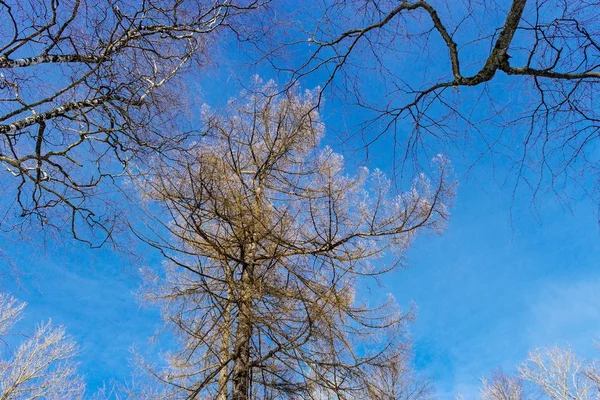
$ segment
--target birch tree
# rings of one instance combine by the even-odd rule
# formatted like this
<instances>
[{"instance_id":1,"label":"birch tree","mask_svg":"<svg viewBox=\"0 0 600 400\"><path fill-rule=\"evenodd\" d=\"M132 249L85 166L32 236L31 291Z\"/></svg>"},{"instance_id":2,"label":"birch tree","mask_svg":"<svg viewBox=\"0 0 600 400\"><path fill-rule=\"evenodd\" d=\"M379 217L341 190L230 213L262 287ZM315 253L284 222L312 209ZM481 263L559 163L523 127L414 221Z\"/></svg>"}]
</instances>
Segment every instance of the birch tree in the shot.
<instances>
[{"instance_id":1,"label":"birch tree","mask_svg":"<svg viewBox=\"0 0 600 400\"><path fill-rule=\"evenodd\" d=\"M405 329L411 313L402 313L391 296L377 300L367 296L371 281L395 269L402 261L402 255L417 234L427 231L440 232L448 216L447 204L454 194L448 161L438 156L439 176L433 182L421 174L406 193L394 194L392 182L379 170L358 169L355 173L347 173L342 156L319 144L325 129L316 110L318 92L293 90L281 95L271 83L254 92L249 92L230 102L224 113L203 109L206 131L195 147L168 162L157 160L141 184L144 196L162 207L171 222L163 227L173 236L160 240L161 229L143 238L167 256L166 273L149 273L144 291L147 299L162 306L164 319L180 339L181 350L170 355L168 368L152 372L171 389L155 397L196 399L375 398L382 386L376 376L384 376L391 365L403 365L409 350ZM402 377L405 370L398 369L395 376Z\"/></svg>"},{"instance_id":2,"label":"birch tree","mask_svg":"<svg viewBox=\"0 0 600 400\"><path fill-rule=\"evenodd\" d=\"M527 360L518 367L518 373L514 376L508 376L500 372L494 375L490 380L482 379L481 400L520 400L535 399L562 400L566 399L587 400L600 399L600 389L598 377L598 367L597 362L585 360L575 354L573 350L569 348L552 347L543 349L536 349L530 353Z\"/></svg>"},{"instance_id":3,"label":"birch tree","mask_svg":"<svg viewBox=\"0 0 600 400\"><path fill-rule=\"evenodd\" d=\"M50 321L38 326L32 335L19 344L14 351L10 351L10 346L2 338L2 347L0 351L0 400L9 400L34 399L40 398L49 399L79 399L83 398L85 386L82 379L77 373L76 368L77 364L72 360L78 353L77 347L73 340L66 335L64 327L53 327ZM13 326L20 318L25 304L6 294L0 292L0 338L5 337Z\"/></svg>"},{"instance_id":4,"label":"birch tree","mask_svg":"<svg viewBox=\"0 0 600 400\"><path fill-rule=\"evenodd\" d=\"M262 6L261 0L222 1L212 0L145 1L43 0L21 1L0 1L0 175L4 207L17 218L0 218L0 229L9 230L32 221L70 231L80 240L91 240L97 235L94 244L99 244L111 235L116 214L105 211L115 202L116 190L102 185L118 180L133 162L141 163L150 154L164 152L186 140L193 129L186 123L181 75L191 67L204 69L211 59L210 54L218 36L234 29L238 39L243 40L248 29L238 23L241 17Z\"/></svg>"}]
</instances>

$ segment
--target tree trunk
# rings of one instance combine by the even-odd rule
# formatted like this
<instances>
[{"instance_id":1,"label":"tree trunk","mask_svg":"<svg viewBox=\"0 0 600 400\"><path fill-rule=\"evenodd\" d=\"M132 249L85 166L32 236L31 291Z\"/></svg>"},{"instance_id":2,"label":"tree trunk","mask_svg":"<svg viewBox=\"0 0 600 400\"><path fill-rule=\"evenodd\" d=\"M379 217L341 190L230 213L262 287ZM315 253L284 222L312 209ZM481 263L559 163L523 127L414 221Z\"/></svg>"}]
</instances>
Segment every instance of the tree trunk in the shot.
<instances>
[{"instance_id":1,"label":"tree trunk","mask_svg":"<svg viewBox=\"0 0 600 400\"><path fill-rule=\"evenodd\" d=\"M230 332L231 316L231 291L228 289L227 298L228 302L225 308L223 319L223 324L221 344L220 363L228 363L229 357ZM218 385L219 389L217 400L227 400L228 396L229 369L227 364L224 365L219 373ZM229 272L226 276L230 277Z\"/></svg>"},{"instance_id":2,"label":"tree trunk","mask_svg":"<svg viewBox=\"0 0 600 400\"><path fill-rule=\"evenodd\" d=\"M255 266L255 259L257 247L257 229L259 229L262 211L262 192L260 178L258 180L252 179L251 187L254 188L253 199L251 210L250 234L251 240L249 246L241 248L241 259L246 261L243 267L240 285L241 289L238 307L239 307L238 320L234 353L235 361L233 368L232 385L232 400L248 400L250 396L251 382L250 351L253 324L252 307L253 289Z\"/></svg>"},{"instance_id":3,"label":"tree trunk","mask_svg":"<svg viewBox=\"0 0 600 400\"><path fill-rule=\"evenodd\" d=\"M236 335L235 352L235 360L233 370L232 382L233 386L232 391L232 400L246 400L249 398L250 378L250 345L252 332L251 309L251 286L249 283L252 272L252 265L247 265L242 274L242 290L239 308L238 323Z\"/></svg>"}]
</instances>

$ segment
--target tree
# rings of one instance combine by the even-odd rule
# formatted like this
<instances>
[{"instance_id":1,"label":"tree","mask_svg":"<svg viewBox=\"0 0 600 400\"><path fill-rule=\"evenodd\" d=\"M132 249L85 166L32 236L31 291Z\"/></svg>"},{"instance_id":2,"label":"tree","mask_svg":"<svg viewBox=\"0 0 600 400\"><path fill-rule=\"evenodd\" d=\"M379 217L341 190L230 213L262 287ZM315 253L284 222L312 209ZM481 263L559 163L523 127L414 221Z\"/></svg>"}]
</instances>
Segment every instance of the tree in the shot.
<instances>
[{"instance_id":1,"label":"tree","mask_svg":"<svg viewBox=\"0 0 600 400\"><path fill-rule=\"evenodd\" d=\"M385 366L378 366L369 377L368 394L368 399L385 400L427 400L434 399L430 382L416 375L409 364L409 358L405 358L396 360Z\"/></svg>"},{"instance_id":2,"label":"tree","mask_svg":"<svg viewBox=\"0 0 600 400\"><path fill-rule=\"evenodd\" d=\"M568 399L589 400L598 398L600 390L597 365L593 362L587 362L578 357L570 348L565 349L557 347L542 349L537 349L531 352L527 360L518 369L518 376L507 376L500 372L494 375L490 381L482 378L481 400L515 400L538 399L561 400Z\"/></svg>"},{"instance_id":3,"label":"tree","mask_svg":"<svg viewBox=\"0 0 600 400\"><path fill-rule=\"evenodd\" d=\"M76 366L72 359L77 355L78 351L76 344L66 335L63 327L54 328L49 322L38 326L32 336L23 341L16 349L13 354L7 354L8 344L3 341L3 348L0 352L0 399L9 400L41 398L48 399L82 399L85 387L81 377L77 375ZM6 294L0 292L0 337L5 336L15 323L19 320L25 304Z\"/></svg>"},{"instance_id":4,"label":"tree","mask_svg":"<svg viewBox=\"0 0 600 400\"><path fill-rule=\"evenodd\" d=\"M570 196L563 190L569 181L577 181L589 195L596 180L586 178L597 173L599 160L595 147L600 129L596 94L600 77L600 22L597 1L535 0L514 0L503 2L473 1L354 1L322 0L311 10L297 13L300 22L291 37L282 35L279 43L262 55L294 82L309 76L319 79L330 100L334 94L349 110L349 124L361 117L355 133L366 147L389 134L398 148L395 159L399 168L408 168L444 148L465 151L469 163L475 163L484 156L493 156L494 161L516 176L515 185L528 187L534 195L540 190L550 188L560 195Z\"/></svg>"},{"instance_id":5,"label":"tree","mask_svg":"<svg viewBox=\"0 0 600 400\"><path fill-rule=\"evenodd\" d=\"M240 17L262 6L262 0L234 1L190 0L168 1L158 0L127 2L114 0L103 2L38 0L26 1L0 1L0 92L0 162L3 172L2 182L6 205L15 207L18 220L0 219L3 231L27 222L34 216L42 225L57 225L60 231L65 224L79 240L93 240L91 233L101 234L93 244L98 244L110 237L116 215L105 211L115 199L114 188L109 195L103 184L116 181L130 168L143 161L149 154L160 153L180 144L190 136L190 127L186 129L179 76L190 66L203 67L210 61L209 54L218 34L225 33L225 29L234 30L240 40L249 32L238 26Z\"/></svg>"},{"instance_id":6,"label":"tree","mask_svg":"<svg viewBox=\"0 0 600 400\"><path fill-rule=\"evenodd\" d=\"M523 381L517 377L506 376L502 371L499 371L493 375L490 380L482 378L480 397L481 400L521 400L526 398L523 394Z\"/></svg>"},{"instance_id":7,"label":"tree","mask_svg":"<svg viewBox=\"0 0 600 400\"><path fill-rule=\"evenodd\" d=\"M441 155L437 159L441 174L434 184L421 174L407 193L393 195L391 183L381 171L362 168L354 175L345 172L343 157L318 143L325 131L316 109L317 91L301 93L296 89L280 95L271 83L254 92L249 92L230 102L224 115L204 108L203 115L206 131L196 146L173 160L156 159L152 169L143 174L142 191L147 199L161 204L170 223L163 226L173 237L161 239L161 230L155 229L157 236L142 236L147 242L160 249L168 259L165 275L149 272L144 296L162 307L164 318L181 340L181 350L171 355L167 369L153 373L172 390L155 396L167 398L267 399L286 398L377 398L384 385L401 384L402 379L412 385L405 362L409 350L404 328L411 315L401 313L391 297L379 304L368 297L368 277L377 278L398 266L412 239L420 232L441 230L448 216L447 203L454 194L448 163ZM397 390L399 399L418 398Z\"/></svg>"}]
</instances>

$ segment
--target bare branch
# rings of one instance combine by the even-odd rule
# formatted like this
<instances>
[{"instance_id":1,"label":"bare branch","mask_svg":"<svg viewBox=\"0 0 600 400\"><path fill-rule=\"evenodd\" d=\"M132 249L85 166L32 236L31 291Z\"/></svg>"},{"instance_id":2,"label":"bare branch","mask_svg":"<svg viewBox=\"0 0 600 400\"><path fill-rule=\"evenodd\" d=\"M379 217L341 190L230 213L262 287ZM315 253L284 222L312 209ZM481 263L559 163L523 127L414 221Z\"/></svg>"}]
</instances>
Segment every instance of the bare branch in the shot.
<instances>
[{"instance_id":1,"label":"bare branch","mask_svg":"<svg viewBox=\"0 0 600 400\"><path fill-rule=\"evenodd\" d=\"M155 398L279 398L293 395L305 398L346 398L427 399L428 387L407 368L408 346L404 329L411 315L401 313L392 298L375 306L355 290L361 277L379 277L399 265L414 236L425 230L441 231L448 216L447 206L454 193L448 161L439 156L440 176L434 185L422 174L407 193L393 194L390 182L381 171L361 169L355 176L346 173L342 156L318 145L324 129L316 109L317 91L281 93L271 82L230 102L225 114L203 109L206 130L200 143L167 162L159 159L138 179L143 195L163 207L165 219L154 219L147 225L162 223L146 241L161 250L168 260L166 275L149 272L144 297L162 306L164 319L180 338L181 351L171 356L168 369L151 372L169 386ZM165 238L158 233L165 228L173 237ZM381 396L383 391L393 388L394 395ZM388 254L389 264L379 262Z\"/></svg>"}]
</instances>

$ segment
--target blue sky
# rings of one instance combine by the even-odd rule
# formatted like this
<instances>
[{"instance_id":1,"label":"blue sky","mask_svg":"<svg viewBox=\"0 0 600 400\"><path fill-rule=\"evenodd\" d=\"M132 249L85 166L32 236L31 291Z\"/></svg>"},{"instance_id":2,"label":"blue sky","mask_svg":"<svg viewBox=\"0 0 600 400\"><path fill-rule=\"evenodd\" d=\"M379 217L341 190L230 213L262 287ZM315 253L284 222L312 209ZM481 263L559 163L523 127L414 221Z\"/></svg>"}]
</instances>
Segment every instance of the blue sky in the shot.
<instances>
[{"instance_id":1,"label":"blue sky","mask_svg":"<svg viewBox=\"0 0 600 400\"><path fill-rule=\"evenodd\" d=\"M530 192L519 190L513 195L514 180L503 183L507 164L485 157L467 172L478 151L467 147L450 154L459 184L457 196L446 231L441 235L430 235L419 238L407 254L408 268L394 272L381 290L392 293L404 308L413 300L418 308L418 318L411 328L418 371L431 377L441 399L451 399L460 391L466 399L475 398L479 377L489 374L499 367L512 372L534 347L557 344L568 345L585 357L595 357L594 341L600 339L600 231L597 205L571 187L573 198L565 207L553 193L541 193L533 203ZM148 352L157 350L147 341L161 326L157 310L139 303L135 295L139 282L138 268L144 265L160 267L161 259L150 251L139 264L113 253L108 248L93 250L80 243L47 238L45 246L39 246L34 236L24 243L4 232L0 238L0 270L5 270L9 259L17 269L16 279L6 278L1 281L3 288L30 305L16 331L25 333L38 322L49 319L64 325L83 348L79 360L91 391L112 379L125 380L131 371L129 349L134 346ZM236 92L235 81L242 73L230 80L234 63L222 62L210 78L191 86L210 104L222 103L227 96ZM341 115L335 101L326 101L323 114L331 132L355 121L360 115ZM389 142L380 142L370 150L367 166L391 172ZM362 155L348 153L352 166L361 163ZM335 138L332 134L325 141L337 149ZM305 86L310 88L319 83L314 76ZM592 176L585 178L584 185L592 185ZM264 70L247 73L261 72L267 79L270 72ZM220 90L227 85L229 92Z\"/></svg>"},{"instance_id":2,"label":"blue sky","mask_svg":"<svg viewBox=\"0 0 600 400\"><path fill-rule=\"evenodd\" d=\"M421 238L409 252L410 268L397 274L390 286L400 299L413 299L419 307L418 319L413 327L418 366L432 374L441 393L462 392L468 398L473 398L480 377L491 373L499 367L506 371L514 371L516 365L527 356L528 351L538 346L569 345L583 356L597 356L592 343L600 337L600 273L598 269L600 232L597 223L594 204L586 200L573 202L572 212L564 209L549 195L540 206L540 222L536 221L529 209L530 198L517 199L514 204L512 226L510 220L510 194L486 183L484 187L470 179L462 182L448 230L440 237Z\"/></svg>"},{"instance_id":3,"label":"blue sky","mask_svg":"<svg viewBox=\"0 0 600 400\"><path fill-rule=\"evenodd\" d=\"M455 162L454 166L460 185L448 228L441 236L430 235L419 238L408 252L408 268L393 273L382 290L393 293L401 305L408 307L410 300L418 306L418 318L411 328L415 348L417 368L432 378L442 399L451 399L457 391L471 398L476 393L479 376L491 374L498 366L509 372L536 346L569 344L583 356L596 356L593 343L600 335L600 273L598 269L600 229L597 222L596 205L588 199L573 200L569 211L551 194L538 199L539 216L531 212L531 197L525 194L512 199L511 191L490 180L488 166L479 164L478 172L464 176L465 166ZM147 340L160 326L158 313L150 307L143 307L134 295L139 281L136 268L126 259L111 253L109 249L91 250L82 245L64 241L57 243L49 242L45 250L33 243L4 245L1 250L9 254L19 271L19 285L8 279L3 282L13 294L29 303L25 318L17 327L25 332L37 322L50 318L57 323L64 324L82 347L81 371L87 376L90 390L113 378L119 380L126 378L130 372L130 347L134 345L144 350L155 351L156 347L150 348ZM150 254L145 263L156 266L161 260Z\"/></svg>"}]
</instances>

